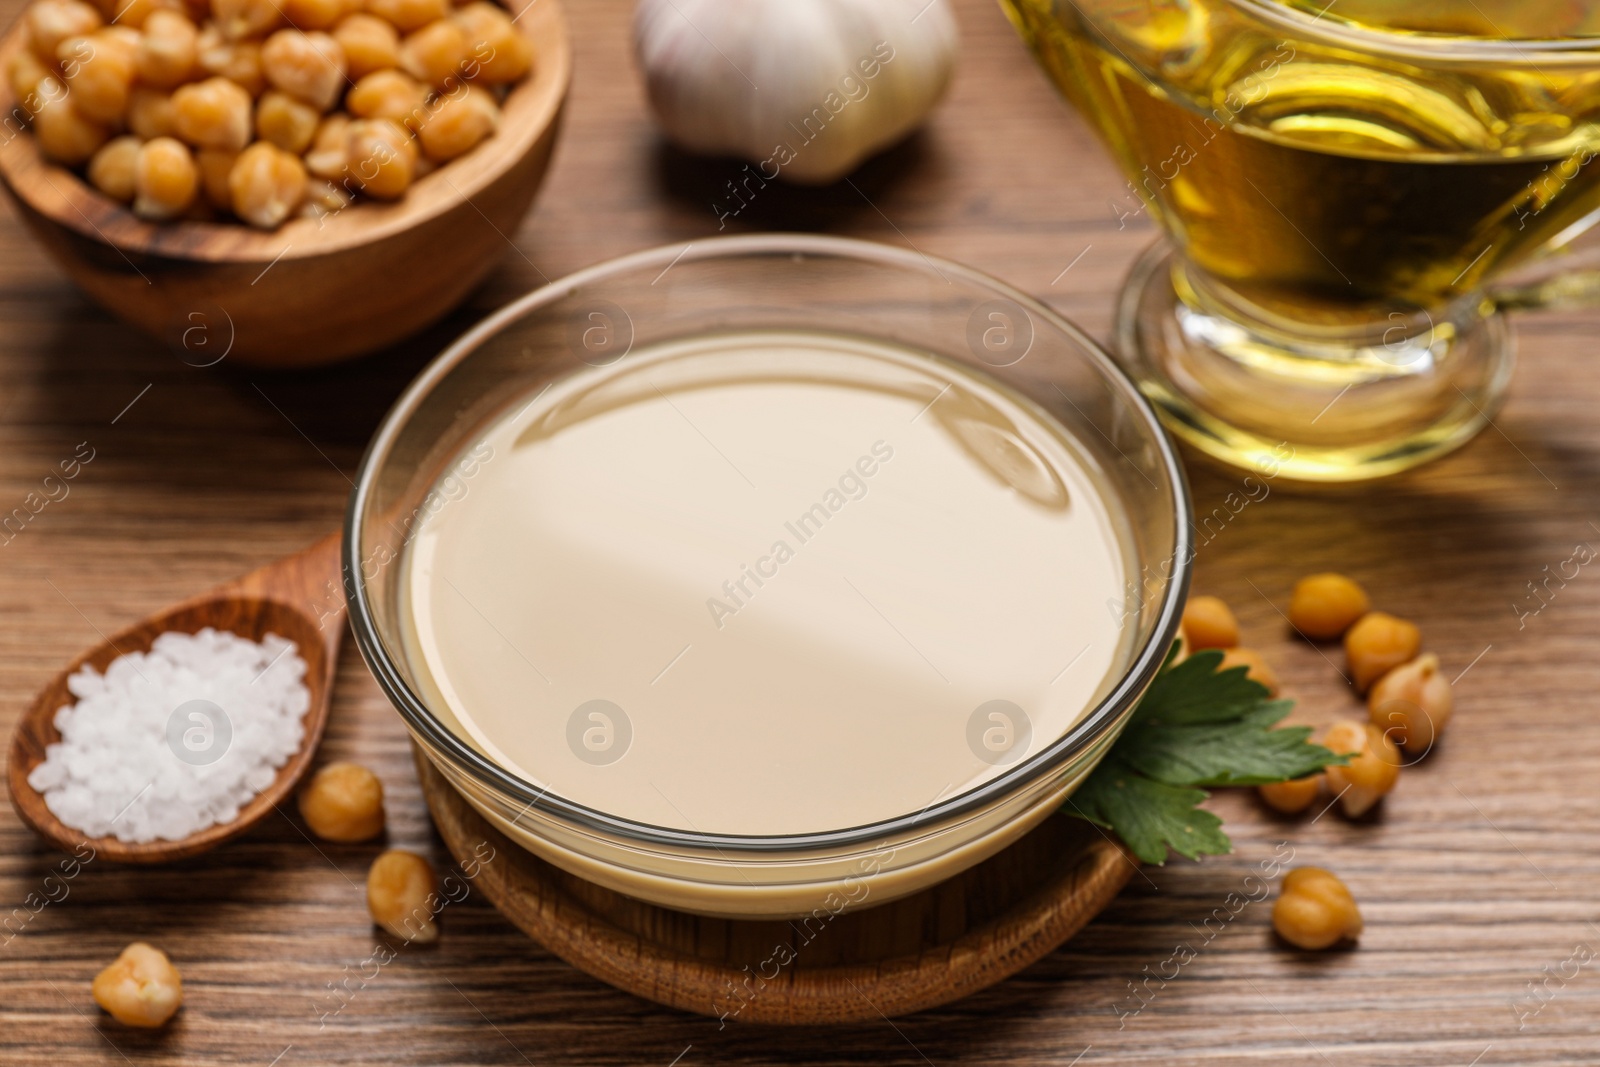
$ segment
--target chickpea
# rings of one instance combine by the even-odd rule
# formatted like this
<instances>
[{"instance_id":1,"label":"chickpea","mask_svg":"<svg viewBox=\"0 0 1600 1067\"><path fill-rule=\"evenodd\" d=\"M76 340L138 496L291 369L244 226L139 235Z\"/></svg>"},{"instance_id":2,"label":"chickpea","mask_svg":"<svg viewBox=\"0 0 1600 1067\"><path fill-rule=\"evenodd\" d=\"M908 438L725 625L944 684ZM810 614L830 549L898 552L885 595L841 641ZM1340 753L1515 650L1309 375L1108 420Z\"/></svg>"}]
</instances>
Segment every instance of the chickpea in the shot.
<instances>
[{"instance_id":1,"label":"chickpea","mask_svg":"<svg viewBox=\"0 0 1600 1067\"><path fill-rule=\"evenodd\" d=\"M408 75L397 70L382 70L364 76L348 93L345 102L350 113L360 118L384 118L414 128L420 125L427 114L427 88Z\"/></svg>"},{"instance_id":2,"label":"chickpea","mask_svg":"<svg viewBox=\"0 0 1600 1067\"><path fill-rule=\"evenodd\" d=\"M385 823L382 784L375 774L364 766L349 762L334 762L320 769L299 797L299 809L312 831L326 840L348 843L371 840L383 831ZM304 178L302 173L302 193L304 189Z\"/></svg>"},{"instance_id":3,"label":"chickpea","mask_svg":"<svg viewBox=\"0 0 1600 1067\"><path fill-rule=\"evenodd\" d=\"M1345 633L1344 640L1347 661L1356 689L1363 693L1385 673L1415 657L1420 650L1421 638L1419 629L1412 623L1381 612L1371 612L1364 615Z\"/></svg>"},{"instance_id":4,"label":"chickpea","mask_svg":"<svg viewBox=\"0 0 1600 1067\"><path fill-rule=\"evenodd\" d=\"M439 936L434 914L438 903L436 874L428 861L415 853L397 850L383 852L372 864L367 878L367 896L369 911L375 923L396 937L421 943L433 942Z\"/></svg>"},{"instance_id":5,"label":"chickpea","mask_svg":"<svg viewBox=\"0 0 1600 1067\"><path fill-rule=\"evenodd\" d=\"M115 4L115 15L112 21L120 26L136 30L143 27L151 14L158 10L183 11L183 4L178 0L118 0Z\"/></svg>"},{"instance_id":6,"label":"chickpea","mask_svg":"<svg viewBox=\"0 0 1600 1067\"><path fill-rule=\"evenodd\" d=\"M449 14L448 0L366 0L366 11L393 24L402 33L409 33Z\"/></svg>"},{"instance_id":7,"label":"chickpea","mask_svg":"<svg viewBox=\"0 0 1600 1067\"><path fill-rule=\"evenodd\" d=\"M224 148L239 151L250 141L252 124L250 95L245 89L227 78L213 77L201 82L183 85L174 92L172 98L174 128L178 136L195 147Z\"/></svg>"},{"instance_id":8,"label":"chickpea","mask_svg":"<svg viewBox=\"0 0 1600 1067\"><path fill-rule=\"evenodd\" d=\"M518 30L507 13L497 5L479 0L475 0L458 9L452 17L463 30L467 43L469 56L465 71L469 78L489 84L505 84L519 80L528 73L533 63L533 45L523 33Z\"/></svg>"},{"instance_id":9,"label":"chickpea","mask_svg":"<svg viewBox=\"0 0 1600 1067\"><path fill-rule=\"evenodd\" d=\"M1225 650L1219 670L1225 670L1241 666L1247 667L1247 677L1266 688L1270 697L1277 697L1279 690L1279 682L1275 673L1260 654L1251 649L1240 647Z\"/></svg>"},{"instance_id":10,"label":"chickpea","mask_svg":"<svg viewBox=\"0 0 1600 1067\"><path fill-rule=\"evenodd\" d=\"M352 195L342 187L330 181L322 179L313 179L308 184L306 194L300 210L300 216L320 220L338 214L353 201Z\"/></svg>"},{"instance_id":11,"label":"chickpea","mask_svg":"<svg viewBox=\"0 0 1600 1067\"><path fill-rule=\"evenodd\" d=\"M263 36L283 25L284 19L282 11L275 0L212 0L212 9L216 24L222 36L229 41L238 41Z\"/></svg>"},{"instance_id":12,"label":"chickpea","mask_svg":"<svg viewBox=\"0 0 1600 1067\"><path fill-rule=\"evenodd\" d=\"M332 107L346 87L346 65L342 49L333 37L321 31L303 32L292 28L276 31L262 46L262 69L268 81L275 87L324 111Z\"/></svg>"},{"instance_id":13,"label":"chickpea","mask_svg":"<svg viewBox=\"0 0 1600 1067\"><path fill-rule=\"evenodd\" d=\"M135 193L133 209L139 217L155 220L169 219L182 213L194 202L199 186L198 168L187 146L174 138L162 137L143 143L135 162Z\"/></svg>"},{"instance_id":14,"label":"chickpea","mask_svg":"<svg viewBox=\"0 0 1600 1067\"><path fill-rule=\"evenodd\" d=\"M1327 766L1325 773L1329 789L1337 795L1343 812L1351 818L1361 817L1396 786L1400 773L1400 753L1394 742L1374 724L1343 720L1330 727L1320 743L1337 754L1350 754L1354 757L1347 764Z\"/></svg>"},{"instance_id":15,"label":"chickpea","mask_svg":"<svg viewBox=\"0 0 1600 1067\"><path fill-rule=\"evenodd\" d=\"M1301 778L1258 786L1258 794L1267 805L1282 813L1291 814L1302 812L1314 802L1321 791L1323 778L1320 773Z\"/></svg>"},{"instance_id":16,"label":"chickpea","mask_svg":"<svg viewBox=\"0 0 1600 1067\"><path fill-rule=\"evenodd\" d=\"M305 156L305 163L309 172L318 177L332 181L338 180L344 175L348 159L348 135L350 123L349 116L343 113L334 113L323 118L314 137L311 149Z\"/></svg>"},{"instance_id":17,"label":"chickpea","mask_svg":"<svg viewBox=\"0 0 1600 1067\"><path fill-rule=\"evenodd\" d=\"M107 196L124 204L131 203L135 194L135 166L142 142L138 136L126 135L111 139L91 156L87 170L87 177L92 185Z\"/></svg>"},{"instance_id":18,"label":"chickpea","mask_svg":"<svg viewBox=\"0 0 1600 1067\"><path fill-rule=\"evenodd\" d=\"M1342 940L1354 940L1362 933L1363 925L1359 911L1349 890L1337 876L1322 868L1304 867L1290 870L1283 877L1279 896L1273 907L1273 925L1280 937L1299 948L1309 950L1327 949Z\"/></svg>"},{"instance_id":19,"label":"chickpea","mask_svg":"<svg viewBox=\"0 0 1600 1067\"><path fill-rule=\"evenodd\" d=\"M75 109L86 118L105 124L117 124L125 114L136 73L137 46L129 46L121 35L102 28L89 37L69 38L58 47L58 56Z\"/></svg>"},{"instance_id":20,"label":"chickpea","mask_svg":"<svg viewBox=\"0 0 1600 1067\"><path fill-rule=\"evenodd\" d=\"M259 141L242 151L229 174L228 180L233 212L244 221L261 229L274 229L298 209L305 192L307 178L304 166L299 158L266 141ZM336 815L338 802L337 786L324 783L313 798L310 809L321 822L322 830L314 823L312 828L329 840L345 840L322 833L323 828L350 833L365 827L358 821L363 814L371 818L370 812L360 808L346 809L344 813L353 820L340 825ZM381 785L376 799L377 827L382 828ZM302 812L307 811L307 790L302 796ZM346 800L360 801L360 797L346 796ZM367 835L349 840L365 840ZM364 768L356 769L369 775Z\"/></svg>"},{"instance_id":21,"label":"chickpea","mask_svg":"<svg viewBox=\"0 0 1600 1067\"><path fill-rule=\"evenodd\" d=\"M160 10L152 13L145 23L136 59L137 74L142 83L160 88L170 88L188 80L197 66L199 31L186 15L179 12Z\"/></svg>"},{"instance_id":22,"label":"chickpea","mask_svg":"<svg viewBox=\"0 0 1600 1067\"><path fill-rule=\"evenodd\" d=\"M127 946L116 960L97 975L92 984L92 995L97 1004L119 1022L131 1026L154 1028L164 1024L179 1010L183 997L181 975L163 952L142 941Z\"/></svg>"},{"instance_id":23,"label":"chickpea","mask_svg":"<svg viewBox=\"0 0 1600 1067\"><path fill-rule=\"evenodd\" d=\"M1196 596L1189 599L1184 608L1181 626L1190 648L1196 651L1206 649L1226 649L1239 645L1240 631L1237 621L1225 602L1215 596Z\"/></svg>"},{"instance_id":24,"label":"chickpea","mask_svg":"<svg viewBox=\"0 0 1600 1067\"><path fill-rule=\"evenodd\" d=\"M280 0L282 10L290 25L303 30L323 30L333 26L347 15L360 9L361 0Z\"/></svg>"},{"instance_id":25,"label":"chickpea","mask_svg":"<svg viewBox=\"0 0 1600 1067\"><path fill-rule=\"evenodd\" d=\"M241 86L252 98L263 92L266 82L261 65L261 45L253 41L228 41L213 24L201 30L198 41L200 67L208 74L226 78Z\"/></svg>"},{"instance_id":26,"label":"chickpea","mask_svg":"<svg viewBox=\"0 0 1600 1067\"><path fill-rule=\"evenodd\" d=\"M1437 657L1430 653L1393 669L1381 677L1370 691L1368 701L1371 722L1383 730L1400 746L1411 752L1425 752L1430 748L1444 728L1454 710L1450 682L1440 673Z\"/></svg>"},{"instance_id":27,"label":"chickpea","mask_svg":"<svg viewBox=\"0 0 1600 1067\"><path fill-rule=\"evenodd\" d=\"M1355 622L1370 610L1368 595L1355 581L1336 573L1322 573L1308 576L1299 580L1292 590L1288 615L1292 628L1311 640L1335 640L1342 636Z\"/></svg>"},{"instance_id":28,"label":"chickpea","mask_svg":"<svg viewBox=\"0 0 1600 1067\"><path fill-rule=\"evenodd\" d=\"M202 148L196 152L196 162L199 170L202 193L207 204L216 209L224 211L232 211L232 195L229 186L229 177L234 164L240 153L230 149Z\"/></svg>"},{"instance_id":29,"label":"chickpea","mask_svg":"<svg viewBox=\"0 0 1600 1067\"><path fill-rule=\"evenodd\" d=\"M255 126L258 137L286 151L298 156L310 146L321 119L320 113L310 105L277 90L270 90L263 94L256 106Z\"/></svg>"},{"instance_id":30,"label":"chickpea","mask_svg":"<svg viewBox=\"0 0 1600 1067\"><path fill-rule=\"evenodd\" d=\"M163 136L176 136L175 114L170 93L161 90L137 86L130 92L126 122L130 131L145 140Z\"/></svg>"},{"instance_id":31,"label":"chickpea","mask_svg":"<svg viewBox=\"0 0 1600 1067\"><path fill-rule=\"evenodd\" d=\"M24 10L22 18L33 55L47 64L55 64L60 44L70 39L88 36L103 25L104 20L98 10L80 0L36 0Z\"/></svg>"},{"instance_id":32,"label":"chickpea","mask_svg":"<svg viewBox=\"0 0 1600 1067\"><path fill-rule=\"evenodd\" d=\"M360 79L376 71L397 67L399 63L399 36L393 25L371 14L355 13L342 19L333 31L333 35L344 51L347 62L347 74L353 79Z\"/></svg>"},{"instance_id":33,"label":"chickpea","mask_svg":"<svg viewBox=\"0 0 1600 1067\"><path fill-rule=\"evenodd\" d=\"M53 66L47 65L30 51L18 50L10 56L6 70L7 84L16 103L29 115L38 110L41 87L48 81L61 91L65 92L54 72Z\"/></svg>"},{"instance_id":34,"label":"chickpea","mask_svg":"<svg viewBox=\"0 0 1600 1067\"><path fill-rule=\"evenodd\" d=\"M416 167L416 150L414 142L402 127L389 119L356 120L350 124L347 143L347 161L348 175L363 191L377 199L395 199L402 195L412 182Z\"/></svg>"},{"instance_id":35,"label":"chickpea","mask_svg":"<svg viewBox=\"0 0 1600 1067\"><path fill-rule=\"evenodd\" d=\"M405 37L401 42L399 51L401 68L414 77L436 89L445 90L455 87L463 80L462 69L470 56L469 46L463 31L453 20L441 19L426 26Z\"/></svg>"},{"instance_id":36,"label":"chickpea","mask_svg":"<svg viewBox=\"0 0 1600 1067\"><path fill-rule=\"evenodd\" d=\"M38 107L33 116L34 135L42 153L54 161L71 167L86 162L100 146L110 138L110 132L106 127L79 114L61 84L55 78L47 78L39 87Z\"/></svg>"}]
</instances>

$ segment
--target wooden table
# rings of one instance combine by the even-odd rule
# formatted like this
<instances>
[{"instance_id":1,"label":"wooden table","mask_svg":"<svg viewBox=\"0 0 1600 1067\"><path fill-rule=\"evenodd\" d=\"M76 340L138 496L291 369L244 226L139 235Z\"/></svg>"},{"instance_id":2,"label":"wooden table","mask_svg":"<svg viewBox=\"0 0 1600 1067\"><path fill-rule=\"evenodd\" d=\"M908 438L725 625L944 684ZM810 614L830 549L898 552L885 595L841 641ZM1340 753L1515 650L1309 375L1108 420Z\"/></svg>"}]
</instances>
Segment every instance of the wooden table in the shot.
<instances>
[{"instance_id":1,"label":"wooden table","mask_svg":"<svg viewBox=\"0 0 1600 1067\"><path fill-rule=\"evenodd\" d=\"M243 840L189 864L145 871L90 864L35 915L26 903L60 862L0 803L0 916L32 914L0 949L0 1064L494 1064L995 1063L1547 1064L1600 1062L1600 774L1599 581L1587 567L1519 626L1529 587L1600 535L1600 379L1589 374L1597 318L1574 313L1519 321L1523 361L1510 402L1494 427L1452 458L1382 486L1319 494L1275 484L1200 549L1197 589L1227 597L1313 723L1358 710L1319 651L1289 639L1278 611L1295 576L1324 568L1356 574L1387 610L1415 619L1457 683L1458 717L1444 746L1404 778L1376 820L1275 820L1244 794L1215 798L1238 844L1234 856L1147 869L1103 916L1060 950L1005 984L943 1010L834 1031L797 1032L718 1024L629 997L575 971L526 940L475 895L447 909L443 940L376 968L361 886L374 846L312 846L291 818L274 816ZM632 67L625 0L572 0L577 69L563 142L538 207L473 305L411 344L348 367L293 378L230 367L195 369L110 320L78 295L27 238L9 205L0 211L0 508L8 512L84 442L94 455L69 488L0 548L0 729L66 658L122 623L305 544L338 523L363 444L392 398L434 351L488 310L545 280L623 252L717 233L720 189L736 168L690 160L662 146ZM952 92L923 133L835 189L765 189L727 230L808 229L867 237L968 262L1035 294L1104 338L1117 281L1152 232L1141 222L1120 229L1111 206L1125 187L1085 127L1048 86L991 0L962 0L963 62ZM347 642L325 755L375 766L389 791L389 843L441 853L421 801L402 727ZM1368 921L1359 949L1310 958L1275 945L1266 902L1248 902L1260 864L1286 852L1344 875ZM132 1033L99 1014L88 995L90 977L135 937L161 944L183 968L188 1004L165 1034ZM1240 479L1190 460L1198 511L1209 514ZM0 0L8 22L21 0Z\"/></svg>"}]
</instances>

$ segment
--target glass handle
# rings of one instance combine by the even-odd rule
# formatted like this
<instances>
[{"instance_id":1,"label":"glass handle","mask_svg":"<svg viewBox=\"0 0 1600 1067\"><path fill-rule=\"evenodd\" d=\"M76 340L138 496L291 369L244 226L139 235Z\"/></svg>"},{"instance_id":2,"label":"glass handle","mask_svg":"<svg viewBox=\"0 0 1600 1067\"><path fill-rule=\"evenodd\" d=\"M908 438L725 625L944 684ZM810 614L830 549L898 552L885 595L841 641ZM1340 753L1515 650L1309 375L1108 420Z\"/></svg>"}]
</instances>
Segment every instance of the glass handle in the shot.
<instances>
[{"instance_id":1,"label":"glass handle","mask_svg":"<svg viewBox=\"0 0 1600 1067\"><path fill-rule=\"evenodd\" d=\"M1508 274L1489 283L1486 290L1488 298L1497 310L1520 310L1600 307L1600 234L1580 231L1576 237ZM1591 220L1586 219L1578 225L1587 231Z\"/></svg>"}]
</instances>

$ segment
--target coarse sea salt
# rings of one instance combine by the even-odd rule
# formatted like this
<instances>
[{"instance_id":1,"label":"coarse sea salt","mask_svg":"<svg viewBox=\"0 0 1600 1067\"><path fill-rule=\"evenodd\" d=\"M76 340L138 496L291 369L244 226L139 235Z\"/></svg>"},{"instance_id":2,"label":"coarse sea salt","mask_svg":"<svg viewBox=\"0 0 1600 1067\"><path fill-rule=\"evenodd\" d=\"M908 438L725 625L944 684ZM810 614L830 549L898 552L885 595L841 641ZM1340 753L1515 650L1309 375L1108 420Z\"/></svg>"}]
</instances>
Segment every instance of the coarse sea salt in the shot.
<instances>
[{"instance_id":1,"label":"coarse sea salt","mask_svg":"<svg viewBox=\"0 0 1600 1067\"><path fill-rule=\"evenodd\" d=\"M103 675L86 666L67 680L76 701L57 710L54 722L63 740L47 747L46 758L27 778L58 819L92 837L112 836L129 843L182 839L206 827L235 820L241 808L274 780L277 771L300 747L311 694L304 681L306 666L293 642L270 632L259 643L208 627L193 635L169 631L157 637L148 653L130 652L111 662Z\"/></svg>"}]
</instances>

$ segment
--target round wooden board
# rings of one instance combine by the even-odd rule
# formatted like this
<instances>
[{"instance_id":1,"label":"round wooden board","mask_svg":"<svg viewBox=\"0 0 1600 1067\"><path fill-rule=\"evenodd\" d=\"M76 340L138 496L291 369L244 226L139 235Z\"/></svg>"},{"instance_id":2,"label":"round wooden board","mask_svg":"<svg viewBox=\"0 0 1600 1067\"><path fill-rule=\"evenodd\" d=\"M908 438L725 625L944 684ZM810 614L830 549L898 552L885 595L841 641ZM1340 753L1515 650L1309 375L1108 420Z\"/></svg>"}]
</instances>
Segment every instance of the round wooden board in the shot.
<instances>
[{"instance_id":1,"label":"round wooden board","mask_svg":"<svg viewBox=\"0 0 1600 1067\"><path fill-rule=\"evenodd\" d=\"M494 860L478 864L474 885L515 925L566 962L617 987L662 1004L729 1020L775 1024L836 1024L905 1014L954 1001L1003 980L1055 949L1103 909L1130 879L1137 861L1085 822L1058 813L1005 850L953 879L913 896L857 912L846 910L824 923L712 919L662 908L599 887L540 860L502 835L460 796L419 752L415 754L419 777L436 826L454 857L465 863L485 841L494 849Z\"/></svg>"}]
</instances>

